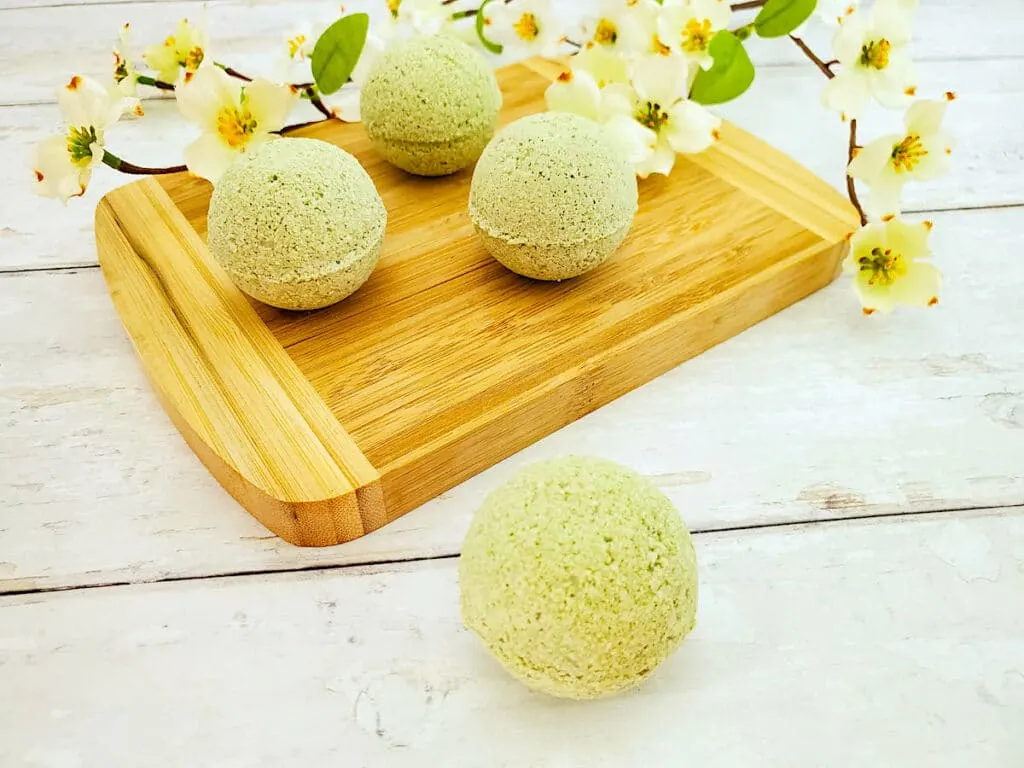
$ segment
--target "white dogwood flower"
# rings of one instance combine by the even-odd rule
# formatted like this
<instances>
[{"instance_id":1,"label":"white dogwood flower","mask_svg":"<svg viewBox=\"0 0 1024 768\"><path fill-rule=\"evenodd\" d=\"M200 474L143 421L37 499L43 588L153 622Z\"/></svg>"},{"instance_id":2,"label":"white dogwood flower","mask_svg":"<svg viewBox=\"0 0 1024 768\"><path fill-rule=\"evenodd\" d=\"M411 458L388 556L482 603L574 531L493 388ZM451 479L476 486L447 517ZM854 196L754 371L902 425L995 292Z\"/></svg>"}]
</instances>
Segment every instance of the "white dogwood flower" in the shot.
<instances>
[{"instance_id":1,"label":"white dogwood flower","mask_svg":"<svg viewBox=\"0 0 1024 768\"><path fill-rule=\"evenodd\" d=\"M187 18L178 22L175 33L166 38L162 43L150 46L143 52L143 58L148 67L156 71L157 79L164 82L173 84L177 82L183 70L187 78L197 71L204 59L207 42L204 26L201 22L192 25Z\"/></svg>"},{"instance_id":2,"label":"white dogwood flower","mask_svg":"<svg viewBox=\"0 0 1024 768\"><path fill-rule=\"evenodd\" d=\"M658 36L674 51L680 53L704 69L708 69L714 64L708 50L711 40L717 32L727 28L732 14L728 0L665 0L658 22Z\"/></svg>"},{"instance_id":3,"label":"white dogwood flower","mask_svg":"<svg viewBox=\"0 0 1024 768\"><path fill-rule=\"evenodd\" d=\"M688 67L682 55L666 56L647 56L635 62L632 69L631 84L612 84L602 91L606 114L626 117L653 133L655 140L648 154L634 163L637 174L643 178L653 173L668 174L674 165L676 153L698 153L717 141L721 120L699 104L688 100ZM616 126L609 119L609 128L615 130Z\"/></svg>"},{"instance_id":4,"label":"white dogwood flower","mask_svg":"<svg viewBox=\"0 0 1024 768\"><path fill-rule=\"evenodd\" d=\"M864 146L849 165L848 172L851 177L864 181L871 189L866 204L867 210L877 217L897 213L903 185L909 181L934 179L949 171L953 139L941 129L946 107L946 101L924 100L914 103L907 112L905 118L905 133L886 135Z\"/></svg>"},{"instance_id":5,"label":"white dogwood flower","mask_svg":"<svg viewBox=\"0 0 1024 768\"><path fill-rule=\"evenodd\" d=\"M888 313L898 304L914 306L929 306L937 304L942 275L932 263L921 260L930 256L928 240L933 223L927 221L916 224L910 224L893 217L888 217L885 221L868 224L857 231L851 239L850 253L845 262L845 270L854 276L854 287L866 314L877 312Z\"/></svg>"},{"instance_id":6,"label":"white dogwood flower","mask_svg":"<svg viewBox=\"0 0 1024 768\"><path fill-rule=\"evenodd\" d=\"M592 45L610 49L623 48L626 43L626 38L623 32L623 23L632 10L628 0L598 0L594 14L587 14L583 19L584 45Z\"/></svg>"},{"instance_id":7,"label":"white dogwood flower","mask_svg":"<svg viewBox=\"0 0 1024 768\"><path fill-rule=\"evenodd\" d=\"M915 76L907 45L911 36L912 6L901 0L876 0L869 13L858 10L842 19L833 42L834 54L840 65L838 73L826 83L823 93L823 101L826 106L841 112L845 117L854 118L873 96L883 106L898 108L907 105L916 91Z\"/></svg>"},{"instance_id":8,"label":"white dogwood flower","mask_svg":"<svg viewBox=\"0 0 1024 768\"><path fill-rule=\"evenodd\" d=\"M191 172L215 183L237 154L245 152L258 144L273 138L273 132L281 129L298 97L294 89L261 79L246 83L231 77L218 68L210 65L200 68L190 80L179 88L176 94L179 108L184 117L200 126L204 132L184 150L185 162Z\"/></svg>"},{"instance_id":9,"label":"white dogwood flower","mask_svg":"<svg viewBox=\"0 0 1024 768\"><path fill-rule=\"evenodd\" d=\"M484 22L487 27L489 38L494 42L502 45L508 50L524 54L544 56L554 56L563 37L561 27L551 8L549 0L512 0L506 3L499 0L487 5L483 12L485 16Z\"/></svg>"},{"instance_id":10,"label":"white dogwood flower","mask_svg":"<svg viewBox=\"0 0 1024 768\"><path fill-rule=\"evenodd\" d=\"M600 86L591 73L583 68L561 73L545 92L546 102L549 110L567 112L580 115L605 124L610 134L619 141L629 162L635 166L646 162L655 149L658 137L656 133L627 115L615 110L613 101L607 103Z\"/></svg>"},{"instance_id":11,"label":"white dogwood flower","mask_svg":"<svg viewBox=\"0 0 1024 768\"><path fill-rule=\"evenodd\" d=\"M667 55L672 51L659 35L659 19L663 8L657 0L626 0L627 12L620 18L618 31L621 44L628 52L643 55Z\"/></svg>"},{"instance_id":12,"label":"white dogwood flower","mask_svg":"<svg viewBox=\"0 0 1024 768\"><path fill-rule=\"evenodd\" d=\"M125 23L119 32L118 43L113 50L114 63L112 80L110 85L111 97L119 100L123 114L142 117L144 113L140 100L137 94L138 87L137 79L138 75L133 60L133 53L130 41L130 25Z\"/></svg>"},{"instance_id":13,"label":"white dogwood flower","mask_svg":"<svg viewBox=\"0 0 1024 768\"><path fill-rule=\"evenodd\" d=\"M111 91L92 79L76 75L57 92L57 101L66 126L65 132L49 138L36 147L32 160L32 168L35 179L34 191L41 196L57 198L66 203L68 199L85 193L93 169L103 161L104 132L120 119L122 112L120 99L113 97Z\"/></svg>"}]
</instances>

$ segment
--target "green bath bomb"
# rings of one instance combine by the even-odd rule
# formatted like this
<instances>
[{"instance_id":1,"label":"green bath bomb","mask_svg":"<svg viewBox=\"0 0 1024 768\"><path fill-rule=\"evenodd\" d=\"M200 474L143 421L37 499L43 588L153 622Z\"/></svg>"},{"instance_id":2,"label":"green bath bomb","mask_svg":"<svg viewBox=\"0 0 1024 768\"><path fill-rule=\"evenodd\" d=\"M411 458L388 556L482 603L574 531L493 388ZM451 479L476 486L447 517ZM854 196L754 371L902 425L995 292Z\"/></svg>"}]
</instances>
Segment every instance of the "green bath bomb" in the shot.
<instances>
[{"instance_id":1,"label":"green bath bomb","mask_svg":"<svg viewBox=\"0 0 1024 768\"><path fill-rule=\"evenodd\" d=\"M575 277L603 263L619 246L629 231L639 204L635 173L622 149L600 124L583 117L561 112L546 112L522 118L503 129L487 146L473 173L468 212L489 253L507 268L523 276L544 280L560 280Z\"/></svg>"},{"instance_id":2,"label":"green bath bomb","mask_svg":"<svg viewBox=\"0 0 1024 768\"><path fill-rule=\"evenodd\" d=\"M386 226L386 209L370 177L353 156L335 146L318 140L296 138L272 140L238 157L215 185L208 212L208 245L211 254L243 292L271 306L291 310L311 310L331 305L352 294L368 279L377 262Z\"/></svg>"},{"instance_id":3,"label":"green bath bomb","mask_svg":"<svg viewBox=\"0 0 1024 768\"><path fill-rule=\"evenodd\" d=\"M581 699L611 694L639 683L670 655L694 625L698 587L696 556L690 536L673 504L645 478L612 462L589 457L569 457L531 465L489 495L475 516L463 545L459 571L462 618L507 670L534 689L557 696Z\"/></svg>"},{"instance_id":4,"label":"green bath bomb","mask_svg":"<svg viewBox=\"0 0 1024 768\"><path fill-rule=\"evenodd\" d=\"M373 65L361 90L360 103L361 119L375 148L389 162L410 173L426 176L439 176L453 173L475 162L495 132L502 98L494 73L481 55L466 44L448 37L420 36L391 44Z\"/></svg>"}]
</instances>

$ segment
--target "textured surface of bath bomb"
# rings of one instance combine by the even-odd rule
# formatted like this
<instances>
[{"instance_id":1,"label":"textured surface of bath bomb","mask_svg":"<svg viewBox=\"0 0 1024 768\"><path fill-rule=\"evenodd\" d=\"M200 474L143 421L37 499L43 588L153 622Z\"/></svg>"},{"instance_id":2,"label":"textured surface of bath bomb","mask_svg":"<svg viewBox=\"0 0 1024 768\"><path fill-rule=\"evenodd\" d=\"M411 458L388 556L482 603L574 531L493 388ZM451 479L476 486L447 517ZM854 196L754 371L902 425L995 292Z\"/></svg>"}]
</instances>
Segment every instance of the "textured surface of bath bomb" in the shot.
<instances>
[{"instance_id":1,"label":"textured surface of bath bomb","mask_svg":"<svg viewBox=\"0 0 1024 768\"><path fill-rule=\"evenodd\" d=\"M602 126L588 119L567 113L547 112L523 118L505 127L487 146L474 171L469 200L469 214L488 251L500 262L518 274L542 280L559 280L577 276L603 263L622 242L632 223L638 204L636 175L624 152Z\"/></svg>"},{"instance_id":2,"label":"textured surface of bath bomb","mask_svg":"<svg viewBox=\"0 0 1024 768\"><path fill-rule=\"evenodd\" d=\"M308 310L328 306L350 295L365 282L376 265L386 226L386 209L371 179L354 157L331 144L317 140L296 138L273 140L239 156L216 184L210 203L208 219L208 244L211 254L241 290L268 305L291 310Z\"/></svg>"},{"instance_id":3,"label":"textured surface of bath bomb","mask_svg":"<svg viewBox=\"0 0 1024 768\"><path fill-rule=\"evenodd\" d=\"M650 674L677 646L694 625L698 587L696 558L690 535L672 503L642 476L609 461L584 457L571 457L530 465L502 487L491 493L475 516L465 540L459 566L462 617L468 627L477 633L504 667L534 689L561 697L594 698L633 686Z\"/></svg>"},{"instance_id":4,"label":"textured surface of bath bomb","mask_svg":"<svg viewBox=\"0 0 1024 768\"><path fill-rule=\"evenodd\" d=\"M419 36L391 44L373 65L362 88L360 106L362 122L376 149L391 163L413 174L435 176L453 173L475 162L495 131L502 98L494 73L481 55L464 43L447 37Z\"/></svg>"}]
</instances>

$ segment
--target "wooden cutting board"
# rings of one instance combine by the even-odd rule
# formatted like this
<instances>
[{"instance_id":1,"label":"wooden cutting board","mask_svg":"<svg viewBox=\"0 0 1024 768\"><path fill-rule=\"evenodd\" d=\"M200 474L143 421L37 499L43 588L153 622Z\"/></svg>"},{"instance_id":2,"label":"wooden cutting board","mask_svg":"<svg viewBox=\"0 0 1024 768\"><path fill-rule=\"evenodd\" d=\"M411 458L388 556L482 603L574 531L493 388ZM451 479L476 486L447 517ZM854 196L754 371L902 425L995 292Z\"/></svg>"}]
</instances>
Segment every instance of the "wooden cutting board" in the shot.
<instances>
[{"instance_id":1,"label":"wooden cutting board","mask_svg":"<svg viewBox=\"0 0 1024 768\"><path fill-rule=\"evenodd\" d=\"M334 307L306 314L275 310L245 297L210 258L205 245L209 184L185 174L149 178L113 191L100 201L95 220L99 259L118 313L164 406L190 446L223 486L266 527L291 543L308 546L333 545L362 536L532 443L815 291L835 278L857 215L838 192L783 155L736 127L724 124L718 144L703 154L680 158L672 175L640 182L640 210L624 246L606 264L583 277L557 284L522 279L494 262L479 243L466 212L471 169L443 179L416 178L391 167L374 153L361 126L332 121L296 132L338 144L356 156L372 176L389 212L388 226L380 263L363 289ZM544 109L543 91L560 66L537 60L502 69L498 78L505 96L503 123Z\"/></svg>"}]
</instances>

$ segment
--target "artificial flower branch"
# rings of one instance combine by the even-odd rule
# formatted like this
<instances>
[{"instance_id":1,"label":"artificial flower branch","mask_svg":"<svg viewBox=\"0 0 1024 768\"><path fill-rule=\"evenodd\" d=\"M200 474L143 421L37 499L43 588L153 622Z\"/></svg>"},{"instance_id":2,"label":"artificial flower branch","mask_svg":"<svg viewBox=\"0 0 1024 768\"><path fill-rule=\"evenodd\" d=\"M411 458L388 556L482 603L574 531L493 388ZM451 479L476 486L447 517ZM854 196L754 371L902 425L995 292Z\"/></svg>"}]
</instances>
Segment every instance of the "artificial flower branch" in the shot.
<instances>
[{"instance_id":1,"label":"artificial flower branch","mask_svg":"<svg viewBox=\"0 0 1024 768\"><path fill-rule=\"evenodd\" d=\"M474 36L486 52L559 58L571 46L570 66L545 93L548 109L575 112L601 123L617 138L639 177L671 173L678 154L699 153L719 140L721 119L707 108L742 96L754 80L755 68L746 50L746 40L788 37L825 77L821 102L850 123L844 184L862 225L852 236L847 266L866 313L890 311L896 304L927 306L936 303L941 273L927 261L930 222L906 223L900 216L900 196L905 183L935 178L948 170L952 141L940 126L952 92L943 100L916 100L916 79L908 51L912 16L920 0L875 0L863 11L854 0L613 0L592 0L580 25L569 31L561 26L550 0L482 0L476 9L453 9L454 0L384 0L392 23L386 37L416 33ZM214 182L239 153L300 127L322 121L285 125L288 114L299 99L308 100L325 119L359 120L359 88L385 43L369 30L369 15L357 12L321 25L302 25L285 38L274 79L251 76L207 57L204 25L183 20L163 42L147 47L142 57L149 71L137 72L125 24L114 52L113 83L75 76L57 93L66 128L37 147L33 165L36 193L64 200L83 195L93 170L101 164L130 175L155 175L187 170ZM104 148L106 131L126 115L142 116L138 85L174 93L181 114L201 132L184 150L185 165L154 168L129 163ZM905 112L903 133L880 136L860 147L857 137L861 110L871 101ZM816 54L798 32L814 14L835 29L829 61ZM749 23L729 25L735 12L757 10ZM867 186L863 205L855 181ZM468 18L473 28L456 26Z\"/></svg>"},{"instance_id":2,"label":"artificial flower branch","mask_svg":"<svg viewBox=\"0 0 1024 768\"><path fill-rule=\"evenodd\" d=\"M827 79L831 80L836 77L832 68L838 61L826 62L814 53L802 39L790 33L790 38L794 43L817 67ZM859 199L854 180L850 174L846 172L845 176L847 195L858 214L861 226L865 226L868 220L863 207ZM857 119L849 119L849 134L847 160L847 167L853 161L860 147L857 143Z\"/></svg>"}]
</instances>

